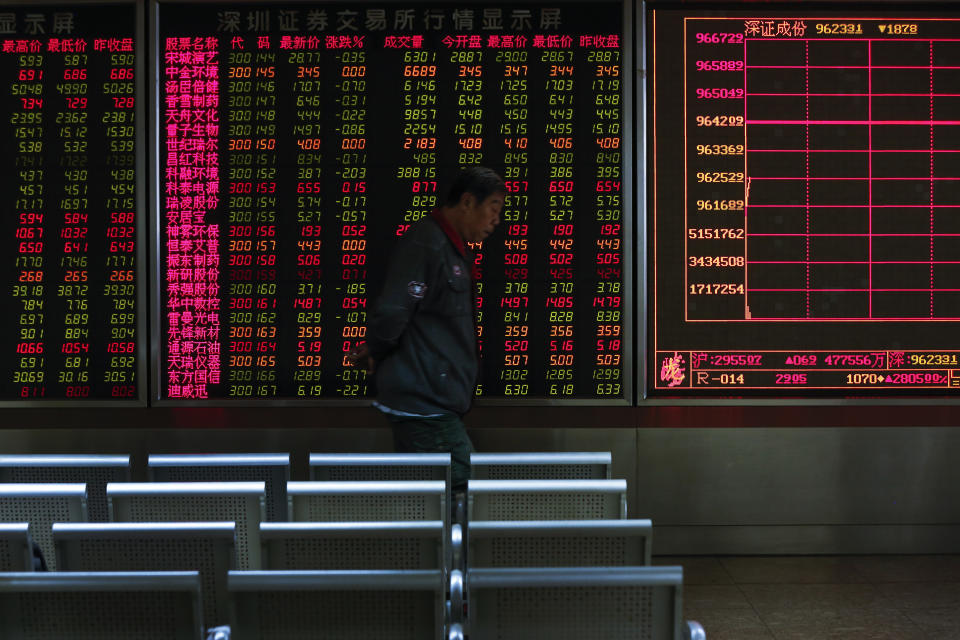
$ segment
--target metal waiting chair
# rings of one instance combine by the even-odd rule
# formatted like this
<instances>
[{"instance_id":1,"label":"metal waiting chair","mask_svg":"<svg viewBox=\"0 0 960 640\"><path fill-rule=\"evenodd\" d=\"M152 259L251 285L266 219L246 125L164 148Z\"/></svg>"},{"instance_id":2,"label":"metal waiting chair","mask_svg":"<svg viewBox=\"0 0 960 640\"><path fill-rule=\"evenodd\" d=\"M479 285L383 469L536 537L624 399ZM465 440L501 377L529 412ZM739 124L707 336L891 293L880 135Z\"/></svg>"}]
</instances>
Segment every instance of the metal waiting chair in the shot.
<instances>
[{"instance_id":1,"label":"metal waiting chair","mask_svg":"<svg viewBox=\"0 0 960 640\"><path fill-rule=\"evenodd\" d=\"M57 483L14 483L12 484L0 484L0 522L13 523L29 522L29 533L42 552L49 570L57 570L51 532L53 522L87 522L86 485L78 483L61 484Z\"/></svg>"},{"instance_id":2,"label":"metal waiting chair","mask_svg":"<svg viewBox=\"0 0 960 640\"><path fill-rule=\"evenodd\" d=\"M475 452L470 455L471 469L471 478L489 480L531 479L611 479L612 456L610 452L555 452L513 453L479 453Z\"/></svg>"},{"instance_id":3,"label":"metal waiting chair","mask_svg":"<svg viewBox=\"0 0 960 640\"><path fill-rule=\"evenodd\" d=\"M156 482L217 482L240 481L264 481L266 490L266 521L286 521L286 484L290 479L290 454L150 454L147 463L148 480Z\"/></svg>"},{"instance_id":4,"label":"metal waiting chair","mask_svg":"<svg viewBox=\"0 0 960 640\"><path fill-rule=\"evenodd\" d=\"M446 497L447 503L452 505L451 474L451 455L447 453L325 453L309 455L310 481L415 481L438 480L444 482L447 488Z\"/></svg>"},{"instance_id":5,"label":"metal waiting chair","mask_svg":"<svg viewBox=\"0 0 960 640\"><path fill-rule=\"evenodd\" d=\"M440 480L450 484L451 457L449 453L353 453L349 454L331 453L309 455L310 479L315 481L400 480Z\"/></svg>"},{"instance_id":6,"label":"metal waiting chair","mask_svg":"<svg viewBox=\"0 0 960 640\"><path fill-rule=\"evenodd\" d=\"M109 483L107 489L112 521L118 522L236 522L237 567L243 569L260 568L259 525L265 518L265 482L197 482Z\"/></svg>"},{"instance_id":7,"label":"metal waiting chair","mask_svg":"<svg viewBox=\"0 0 960 640\"><path fill-rule=\"evenodd\" d=\"M47 454L18 454L14 455L0 455L0 483L83 483L87 485L87 513L89 522L108 522L109 518L105 489L107 482L126 482L131 480L131 464L129 455Z\"/></svg>"},{"instance_id":8,"label":"metal waiting chair","mask_svg":"<svg viewBox=\"0 0 960 640\"><path fill-rule=\"evenodd\" d=\"M465 577L466 593L469 598L469 618L464 626L457 626L449 637L460 640L465 627L471 640L582 640L586 638L603 638L607 640L635 640L640 637L655 640L705 640L703 629L697 622L684 622L682 618L682 567L523 568L471 569Z\"/></svg>"},{"instance_id":9,"label":"metal waiting chair","mask_svg":"<svg viewBox=\"0 0 960 640\"><path fill-rule=\"evenodd\" d=\"M301 522L348 522L381 521L442 520L447 530L449 522L449 511L446 500L446 485L439 481L320 481L316 482L288 482L289 520Z\"/></svg>"},{"instance_id":10,"label":"metal waiting chair","mask_svg":"<svg viewBox=\"0 0 960 640\"><path fill-rule=\"evenodd\" d=\"M320 637L342 640L381 638L393 640L445 640L446 594L447 583L441 570L379 571L233 571L228 575L228 584L233 602L232 640L313 640Z\"/></svg>"},{"instance_id":11,"label":"metal waiting chair","mask_svg":"<svg viewBox=\"0 0 960 640\"><path fill-rule=\"evenodd\" d=\"M443 565L448 553L445 547L448 537L444 535L443 523L439 520L427 521L361 522L305 522L261 523L260 536L263 547L263 568L270 570L308 569L313 570L374 570L449 569Z\"/></svg>"},{"instance_id":12,"label":"metal waiting chair","mask_svg":"<svg viewBox=\"0 0 960 640\"><path fill-rule=\"evenodd\" d=\"M626 500L626 480L468 480L467 501L467 521L510 520L572 520L595 519L623 519L627 517Z\"/></svg>"},{"instance_id":13,"label":"metal waiting chair","mask_svg":"<svg viewBox=\"0 0 960 640\"><path fill-rule=\"evenodd\" d=\"M59 570L88 572L101 571L199 571L204 620L207 625L229 624L229 605L226 583L227 572L236 568L235 535L236 525L232 522L189 522L159 523L124 522L120 523L85 523L77 524L57 523L53 524L53 536Z\"/></svg>"},{"instance_id":14,"label":"metal waiting chair","mask_svg":"<svg viewBox=\"0 0 960 640\"><path fill-rule=\"evenodd\" d=\"M289 520L299 522L442 521L446 539L450 536L450 511L447 500L449 485L439 481L354 481L350 482L319 481L315 482L288 482ZM444 567L452 566L451 546L445 545Z\"/></svg>"},{"instance_id":15,"label":"metal waiting chair","mask_svg":"<svg viewBox=\"0 0 960 640\"><path fill-rule=\"evenodd\" d=\"M107 638L136 638L140 640L203 640L200 595L200 575L195 572L37 572L33 573L0 573L0 637L12 640L101 640Z\"/></svg>"},{"instance_id":16,"label":"metal waiting chair","mask_svg":"<svg viewBox=\"0 0 960 640\"><path fill-rule=\"evenodd\" d=\"M29 523L0 523L0 572L25 572L34 570L32 548L32 539L29 533Z\"/></svg>"},{"instance_id":17,"label":"metal waiting chair","mask_svg":"<svg viewBox=\"0 0 960 640\"><path fill-rule=\"evenodd\" d=\"M515 567L646 566L651 564L652 521L648 520L613 519L606 520L514 521L473 521L468 524L467 531L469 570L476 568Z\"/></svg>"}]
</instances>

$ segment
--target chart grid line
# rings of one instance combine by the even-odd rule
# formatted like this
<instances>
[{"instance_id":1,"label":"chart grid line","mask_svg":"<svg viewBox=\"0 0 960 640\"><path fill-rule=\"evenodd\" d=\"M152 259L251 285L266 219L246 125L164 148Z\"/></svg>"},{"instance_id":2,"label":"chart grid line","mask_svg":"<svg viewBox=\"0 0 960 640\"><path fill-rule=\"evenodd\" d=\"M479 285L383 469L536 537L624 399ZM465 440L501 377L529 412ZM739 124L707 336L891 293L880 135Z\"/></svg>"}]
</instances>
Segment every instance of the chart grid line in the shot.
<instances>
[{"instance_id":1,"label":"chart grid line","mask_svg":"<svg viewBox=\"0 0 960 640\"><path fill-rule=\"evenodd\" d=\"M810 206L811 202L810 193L810 128L809 124L810 118L810 80L809 57L809 41L804 41L805 69L805 119L807 123L804 130L806 151L805 158L805 250L806 259L805 272L806 289L805 296L805 307L806 315L809 319L811 314L810 283L810 240L811 229L810 224Z\"/></svg>"},{"instance_id":2,"label":"chart grid line","mask_svg":"<svg viewBox=\"0 0 960 640\"><path fill-rule=\"evenodd\" d=\"M929 46L929 82L930 98L929 102L930 134L930 151L929 164L930 182L929 186L930 212L930 237L929 241L930 261L930 298L929 309L931 318L935 317L934 310L934 228L935 209L934 190L935 179L934 156L933 152L935 148L934 136L934 43L931 39Z\"/></svg>"},{"instance_id":3,"label":"chart grid line","mask_svg":"<svg viewBox=\"0 0 960 640\"><path fill-rule=\"evenodd\" d=\"M868 201L868 259L869 263L868 272L868 284L869 288L868 301L868 317L873 319L873 186L873 102L872 98L868 98L867 104L868 108ZM867 41L867 65L868 93L873 95L873 88L872 41Z\"/></svg>"}]
</instances>

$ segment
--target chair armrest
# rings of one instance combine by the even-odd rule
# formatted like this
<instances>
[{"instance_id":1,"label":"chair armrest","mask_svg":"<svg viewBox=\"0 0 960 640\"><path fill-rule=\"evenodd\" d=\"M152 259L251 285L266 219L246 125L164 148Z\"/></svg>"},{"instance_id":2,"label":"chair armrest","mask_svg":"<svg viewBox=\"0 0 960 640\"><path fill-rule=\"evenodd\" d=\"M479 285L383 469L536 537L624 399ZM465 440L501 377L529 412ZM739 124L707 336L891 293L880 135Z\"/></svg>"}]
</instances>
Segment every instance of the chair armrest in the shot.
<instances>
[{"instance_id":1,"label":"chair armrest","mask_svg":"<svg viewBox=\"0 0 960 640\"><path fill-rule=\"evenodd\" d=\"M451 628L455 626L459 627L463 620L463 590L464 588L463 575L461 571L454 569L450 574L450 612L449 621Z\"/></svg>"},{"instance_id":2,"label":"chair armrest","mask_svg":"<svg viewBox=\"0 0 960 640\"><path fill-rule=\"evenodd\" d=\"M686 621L683 628L684 640L706 640L706 636L705 631L701 624L695 621Z\"/></svg>"},{"instance_id":3,"label":"chair armrest","mask_svg":"<svg viewBox=\"0 0 960 640\"><path fill-rule=\"evenodd\" d=\"M231 626L219 626L207 629L206 640L230 640L231 636Z\"/></svg>"},{"instance_id":4,"label":"chair armrest","mask_svg":"<svg viewBox=\"0 0 960 640\"><path fill-rule=\"evenodd\" d=\"M465 527L466 523L467 503L467 495L465 491L452 491L452 499L453 503L452 508L453 522Z\"/></svg>"},{"instance_id":5,"label":"chair armrest","mask_svg":"<svg viewBox=\"0 0 960 640\"><path fill-rule=\"evenodd\" d=\"M451 542L452 565L447 569L450 571L454 570L465 571L463 549L463 532L461 524L453 524L451 528Z\"/></svg>"}]
</instances>

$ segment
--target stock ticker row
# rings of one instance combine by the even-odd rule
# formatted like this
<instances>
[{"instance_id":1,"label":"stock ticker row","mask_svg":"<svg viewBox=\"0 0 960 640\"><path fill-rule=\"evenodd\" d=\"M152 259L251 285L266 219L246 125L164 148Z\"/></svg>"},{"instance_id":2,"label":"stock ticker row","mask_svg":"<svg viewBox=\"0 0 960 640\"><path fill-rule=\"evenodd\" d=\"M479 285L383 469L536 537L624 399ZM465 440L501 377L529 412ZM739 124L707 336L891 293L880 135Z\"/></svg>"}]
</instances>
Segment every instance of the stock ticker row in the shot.
<instances>
[{"instance_id":1,"label":"stock ticker row","mask_svg":"<svg viewBox=\"0 0 960 640\"><path fill-rule=\"evenodd\" d=\"M521 3L207 2L0 3L0 115L4 211L0 231L7 312L0 319L0 403L35 405L48 403L207 404L242 402L318 403L367 397L368 379L344 358L361 341L393 244L410 226L442 203L446 183L461 166L488 165L504 175L508 192L498 232L473 248L478 340L484 362L478 400L627 405L651 398L950 396L960 384L960 116L960 20L929 11L920 14L837 4L812 12L797 6L552 1Z\"/></svg>"}]
</instances>

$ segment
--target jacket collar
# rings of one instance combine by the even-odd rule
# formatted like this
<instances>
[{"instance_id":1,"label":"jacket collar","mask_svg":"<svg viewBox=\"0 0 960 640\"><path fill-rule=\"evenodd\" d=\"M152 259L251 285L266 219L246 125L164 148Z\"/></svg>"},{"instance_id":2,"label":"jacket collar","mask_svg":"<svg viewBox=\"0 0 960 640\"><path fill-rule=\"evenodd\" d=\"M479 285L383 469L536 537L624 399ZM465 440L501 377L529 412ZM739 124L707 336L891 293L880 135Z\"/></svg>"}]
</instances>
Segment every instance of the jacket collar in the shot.
<instances>
[{"instance_id":1,"label":"jacket collar","mask_svg":"<svg viewBox=\"0 0 960 640\"><path fill-rule=\"evenodd\" d=\"M442 214L439 208L436 208L431 211L431 215L435 221L445 233L455 248L461 256L466 259L467 256L466 247L463 240L454 228L449 223Z\"/></svg>"}]
</instances>

